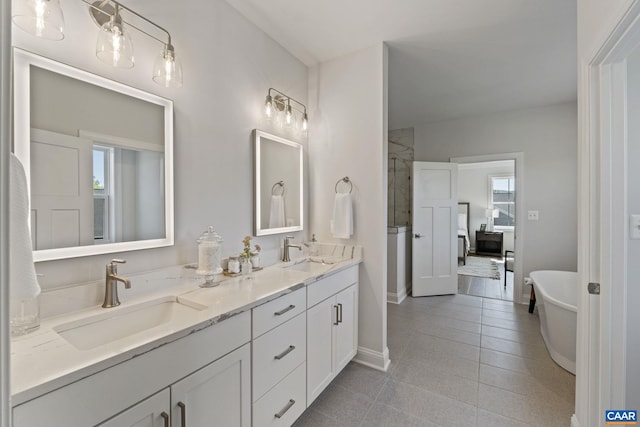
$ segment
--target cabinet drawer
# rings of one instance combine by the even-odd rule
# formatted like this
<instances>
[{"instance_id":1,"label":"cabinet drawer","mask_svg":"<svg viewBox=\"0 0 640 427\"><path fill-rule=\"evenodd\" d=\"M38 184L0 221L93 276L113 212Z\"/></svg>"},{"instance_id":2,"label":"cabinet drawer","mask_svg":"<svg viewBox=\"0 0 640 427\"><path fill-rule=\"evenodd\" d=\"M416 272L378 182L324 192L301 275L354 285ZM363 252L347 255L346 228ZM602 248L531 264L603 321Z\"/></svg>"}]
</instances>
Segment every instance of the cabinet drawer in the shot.
<instances>
[{"instance_id":1,"label":"cabinet drawer","mask_svg":"<svg viewBox=\"0 0 640 427\"><path fill-rule=\"evenodd\" d=\"M297 368L253 405L253 427L274 426L290 426L302 414L306 407L306 388L305 384L306 372L306 362L297 367ZM280 417L276 416L277 413Z\"/></svg>"},{"instance_id":2,"label":"cabinet drawer","mask_svg":"<svg viewBox=\"0 0 640 427\"><path fill-rule=\"evenodd\" d=\"M252 371L253 375L253 399L254 403L272 387L292 371L306 359L306 313L303 313L265 334L253 341Z\"/></svg>"},{"instance_id":3,"label":"cabinet drawer","mask_svg":"<svg viewBox=\"0 0 640 427\"><path fill-rule=\"evenodd\" d=\"M360 266L356 265L332 275L321 279L311 284L307 288L307 306L311 307L346 288L358 281L358 270Z\"/></svg>"},{"instance_id":4,"label":"cabinet drawer","mask_svg":"<svg viewBox=\"0 0 640 427\"><path fill-rule=\"evenodd\" d=\"M252 310L252 337L255 338L261 335L279 325L293 318L306 310L306 288L304 287L291 293L257 307Z\"/></svg>"}]
</instances>

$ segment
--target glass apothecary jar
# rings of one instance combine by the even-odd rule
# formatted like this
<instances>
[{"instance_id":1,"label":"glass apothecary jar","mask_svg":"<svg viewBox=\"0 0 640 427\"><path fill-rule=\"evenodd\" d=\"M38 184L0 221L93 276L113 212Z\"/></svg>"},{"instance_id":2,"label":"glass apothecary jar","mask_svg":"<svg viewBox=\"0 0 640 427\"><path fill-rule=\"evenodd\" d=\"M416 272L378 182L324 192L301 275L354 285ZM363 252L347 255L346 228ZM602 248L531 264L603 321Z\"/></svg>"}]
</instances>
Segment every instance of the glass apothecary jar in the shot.
<instances>
[{"instance_id":1,"label":"glass apothecary jar","mask_svg":"<svg viewBox=\"0 0 640 427\"><path fill-rule=\"evenodd\" d=\"M223 240L220 235L215 232L213 226L209 226L207 230L201 234L197 240L198 246L198 266L196 274L204 277L205 282L199 285L202 287L209 287L216 286L220 283L216 279L216 275L222 273L221 261L222 245Z\"/></svg>"}]
</instances>

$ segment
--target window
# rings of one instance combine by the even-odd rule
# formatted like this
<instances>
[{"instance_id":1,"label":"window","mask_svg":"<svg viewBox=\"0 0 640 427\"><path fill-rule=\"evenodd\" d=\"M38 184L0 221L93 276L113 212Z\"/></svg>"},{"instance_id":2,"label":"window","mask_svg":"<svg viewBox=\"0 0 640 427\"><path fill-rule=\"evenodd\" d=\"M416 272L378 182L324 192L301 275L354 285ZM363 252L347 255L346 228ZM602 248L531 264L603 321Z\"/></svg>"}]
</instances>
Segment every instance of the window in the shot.
<instances>
[{"instance_id":1,"label":"window","mask_svg":"<svg viewBox=\"0 0 640 427\"><path fill-rule=\"evenodd\" d=\"M494 228L498 230L513 230L515 223L515 176L490 176L491 193L490 195L491 199L490 202L493 209L498 209L499 213L498 217L494 219Z\"/></svg>"},{"instance_id":2,"label":"window","mask_svg":"<svg viewBox=\"0 0 640 427\"><path fill-rule=\"evenodd\" d=\"M94 145L93 150L93 184L94 230L94 243L107 243L111 241L110 236L109 215L111 187L112 182L111 175L111 164L113 156L113 148Z\"/></svg>"}]
</instances>

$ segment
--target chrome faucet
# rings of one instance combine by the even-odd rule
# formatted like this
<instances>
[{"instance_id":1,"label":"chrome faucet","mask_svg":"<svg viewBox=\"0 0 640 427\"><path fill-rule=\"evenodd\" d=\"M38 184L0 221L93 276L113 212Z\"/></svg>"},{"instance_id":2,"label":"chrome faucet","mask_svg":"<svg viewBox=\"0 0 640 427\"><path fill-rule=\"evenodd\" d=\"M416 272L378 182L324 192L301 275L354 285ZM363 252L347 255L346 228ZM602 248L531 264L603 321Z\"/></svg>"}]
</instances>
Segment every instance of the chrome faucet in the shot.
<instances>
[{"instance_id":1,"label":"chrome faucet","mask_svg":"<svg viewBox=\"0 0 640 427\"><path fill-rule=\"evenodd\" d=\"M289 240L295 238L292 236L286 236L284 240L284 244L283 257L282 262L286 262L290 261L289 248L297 248L298 250L302 250L302 246L299 244L298 245L292 244L289 243Z\"/></svg>"},{"instance_id":2,"label":"chrome faucet","mask_svg":"<svg viewBox=\"0 0 640 427\"><path fill-rule=\"evenodd\" d=\"M102 306L104 308L109 308L118 306L120 303L117 291L117 282L122 282L127 290L132 287L129 279L121 277L117 275L117 263L126 263L126 261L121 259L113 259L110 263L106 265L105 292L105 297Z\"/></svg>"}]
</instances>

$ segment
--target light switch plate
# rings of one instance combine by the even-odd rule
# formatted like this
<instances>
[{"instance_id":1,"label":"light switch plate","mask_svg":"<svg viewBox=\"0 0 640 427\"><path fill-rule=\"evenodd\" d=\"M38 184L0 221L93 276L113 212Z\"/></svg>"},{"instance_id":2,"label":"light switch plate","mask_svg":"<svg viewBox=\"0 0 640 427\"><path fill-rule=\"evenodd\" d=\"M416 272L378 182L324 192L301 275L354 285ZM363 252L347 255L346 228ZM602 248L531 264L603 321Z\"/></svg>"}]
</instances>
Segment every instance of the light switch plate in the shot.
<instances>
[{"instance_id":1,"label":"light switch plate","mask_svg":"<svg viewBox=\"0 0 640 427\"><path fill-rule=\"evenodd\" d=\"M536 221L539 220L539 211L535 210L532 210L528 211L528 220L532 220Z\"/></svg>"},{"instance_id":2,"label":"light switch plate","mask_svg":"<svg viewBox=\"0 0 640 427\"><path fill-rule=\"evenodd\" d=\"M638 214L632 214L634 215L630 215L630 239L640 239L640 215Z\"/></svg>"}]
</instances>

